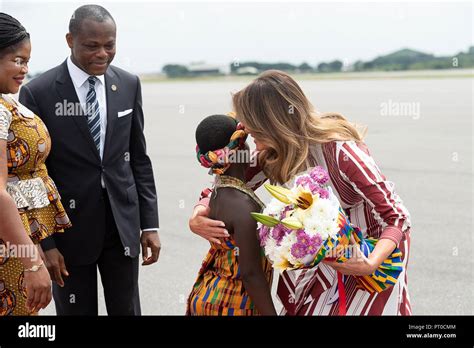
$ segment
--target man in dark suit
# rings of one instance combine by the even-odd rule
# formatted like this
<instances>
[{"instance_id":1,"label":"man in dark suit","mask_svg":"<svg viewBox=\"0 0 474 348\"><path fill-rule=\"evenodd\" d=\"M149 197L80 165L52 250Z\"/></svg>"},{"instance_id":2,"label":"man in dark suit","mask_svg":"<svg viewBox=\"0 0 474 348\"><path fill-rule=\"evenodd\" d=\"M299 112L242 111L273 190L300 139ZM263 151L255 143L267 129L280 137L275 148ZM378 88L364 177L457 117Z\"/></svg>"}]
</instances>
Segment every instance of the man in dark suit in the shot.
<instances>
[{"instance_id":1,"label":"man in dark suit","mask_svg":"<svg viewBox=\"0 0 474 348\"><path fill-rule=\"evenodd\" d=\"M161 247L158 234L158 212L156 191L151 162L146 152L146 145L143 131L144 123L140 82L137 76L110 65L115 55L116 25L108 10L96 5L86 5L77 9L70 20L69 33L65 35L72 54L65 62L36 78L22 88L20 94L20 101L42 118L49 130L53 145L47 164L50 175L57 185L64 205L73 225L67 232L45 239L41 245L45 253L46 263L54 281L53 294L58 315L98 315L97 286L97 267L101 276L108 315L141 315L138 287L138 259L141 243L143 255L143 266L157 262Z\"/></svg>"}]
</instances>

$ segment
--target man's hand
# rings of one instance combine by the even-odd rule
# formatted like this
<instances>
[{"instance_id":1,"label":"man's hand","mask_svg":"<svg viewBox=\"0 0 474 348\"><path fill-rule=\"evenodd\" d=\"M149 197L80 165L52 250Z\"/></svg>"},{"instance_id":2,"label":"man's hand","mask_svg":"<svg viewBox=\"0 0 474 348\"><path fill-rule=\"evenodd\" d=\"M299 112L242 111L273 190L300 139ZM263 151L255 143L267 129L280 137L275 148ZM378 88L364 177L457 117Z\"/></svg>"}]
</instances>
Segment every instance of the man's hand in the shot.
<instances>
[{"instance_id":1,"label":"man's hand","mask_svg":"<svg viewBox=\"0 0 474 348\"><path fill-rule=\"evenodd\" d=\"M67 277L69 274L66 268L63 255L59 251L57 248L53 248L44 252L44 261L47 268L50 274L51 280L56 282L59 286L64 287L64 283L63 276Z\"/></svg>"},{"instance_id":2,"label":"man's hand","mask_svg":"<svg viewBox=\"0 0 474 348\"><path fill-rule=\"evenodd\" d=\"M159 237L158 231L147 231L142 233L141 237L142 255L143 261L142 265L147 266L145 265L150 265L157 262L158 260L161 248L161 243ZM152 249L151 250L151 256L148 256L148 248Z\"/></svg>"},{"instance_id":3,"label":"man's hand","mask_svg":"<svg viewBox=\"0 0 474 348\"><path fill-rule=\"evenodd\" d=\"M207 217L210 212L210 208L202 205L197 205L194 209L192 217L189 220L189 227L191 231L205 239L209 241L214 243L221 244L219 238L224 238L229 237L229 233L225 228L224 222L217 220L213 220Z\"/></svg>"}]
</instances>

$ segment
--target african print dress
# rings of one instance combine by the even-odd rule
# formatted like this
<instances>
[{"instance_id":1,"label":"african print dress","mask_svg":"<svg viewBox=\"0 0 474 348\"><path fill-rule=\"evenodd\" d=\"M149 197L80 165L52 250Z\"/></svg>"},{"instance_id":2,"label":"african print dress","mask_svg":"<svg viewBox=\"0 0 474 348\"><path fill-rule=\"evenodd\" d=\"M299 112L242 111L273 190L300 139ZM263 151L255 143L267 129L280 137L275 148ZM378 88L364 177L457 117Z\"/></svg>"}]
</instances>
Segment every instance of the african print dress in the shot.
<instances>
[{"instance_id":1,"label":"african print dress","mask_svg":"<svg viewBox=\"0 0 474 348\"><path fill-rule=\"evenodd\" d=\"M7 140L7 159L8 171L7 190L15 202L25 230L35 244L56 232L64 232L64 228L72 226L61 203L58 191L53 181L49 176L45 165L45 161L51 149L51 140L47 129L42 120L28 109L8 96L0 94L0 140ZM26 307L26 291L23 281L24 275L22 263L11 252L0 255L0 316L13 315L30 315ZM4 244L3 251L9 245L0 239L0 243Z\"/></svg>"},{"instance_id":2,"label":"african print dress","mask_svg":"<svg viewBox=\"0 0 474 348\"><path fill-rule=\"evenodd\" d=\"M203 262L196 281L189 296L187 306L187 315L223 316L250 316L259 314L247 292L244 287L240 272L238 256L236 244L232 236L224 239L222 244L211 243L211 247L206 256ZM215 188L230 187L238 190L248 195L259 204L261 208L265 207L252 190L248 189L242 181L232 177L221 175ZM268 282L271 285L273 274L272 266L265 256L262 248L261 258L262 266Z\"/></svg>"}]
</instances>

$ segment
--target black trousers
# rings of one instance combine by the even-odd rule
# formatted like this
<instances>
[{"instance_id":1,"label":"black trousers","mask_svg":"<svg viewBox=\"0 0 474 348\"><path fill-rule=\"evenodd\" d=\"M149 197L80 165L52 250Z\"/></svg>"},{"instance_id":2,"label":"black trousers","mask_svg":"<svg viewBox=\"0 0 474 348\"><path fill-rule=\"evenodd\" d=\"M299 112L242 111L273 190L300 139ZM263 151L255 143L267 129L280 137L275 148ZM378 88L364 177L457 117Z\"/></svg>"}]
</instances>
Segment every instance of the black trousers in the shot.
<instances>
[{"instance_id":1,"label":"black trousers","mask_svg":"<svg viewBox=\"0 0 474 348\"><path fill-rule=\"evenodd\" d=\"M104 240L104 247L98 260L93 264L81 266L71 266L67 264L67 255L64 255L69 276L64 278L64 288L53 282L53 296L55 303L57 315L98 315L98 297L97 270L99 270L104 291L107 313L111 315L141 315L138 284L139 262L138 257L132 258L126 255L115 223L107 194L104 189L103 194L103 200L105 207L106 230Z\"/></svg>"}]
</instances>

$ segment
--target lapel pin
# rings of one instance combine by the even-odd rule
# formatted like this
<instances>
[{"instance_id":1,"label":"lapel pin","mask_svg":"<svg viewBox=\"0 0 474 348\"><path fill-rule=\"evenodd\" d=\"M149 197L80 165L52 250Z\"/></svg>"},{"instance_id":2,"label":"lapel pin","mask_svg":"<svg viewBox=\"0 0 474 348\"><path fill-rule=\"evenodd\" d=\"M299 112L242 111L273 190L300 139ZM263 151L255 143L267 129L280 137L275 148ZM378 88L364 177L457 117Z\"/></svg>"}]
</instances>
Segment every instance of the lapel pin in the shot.
<instances>
[{"instance_id":1,"label":"lapel pin","mask_svg":"<svg viewBox=\"0 0 474 348\"><path fill-rule=\"evenodd\" d=\"M117 89L117 87L114 83L113 85L112 83L111 88L112 91L116 91Z\"/></svg>"}]
</instances>

